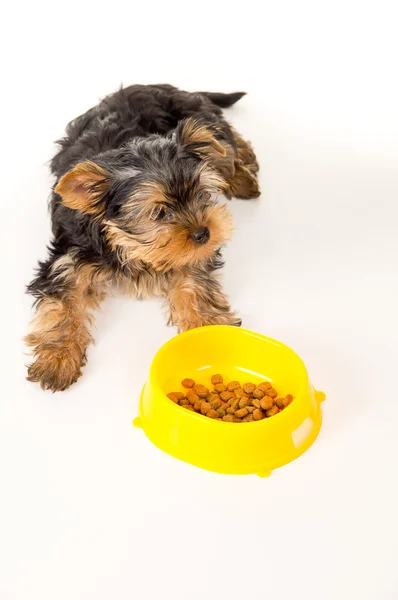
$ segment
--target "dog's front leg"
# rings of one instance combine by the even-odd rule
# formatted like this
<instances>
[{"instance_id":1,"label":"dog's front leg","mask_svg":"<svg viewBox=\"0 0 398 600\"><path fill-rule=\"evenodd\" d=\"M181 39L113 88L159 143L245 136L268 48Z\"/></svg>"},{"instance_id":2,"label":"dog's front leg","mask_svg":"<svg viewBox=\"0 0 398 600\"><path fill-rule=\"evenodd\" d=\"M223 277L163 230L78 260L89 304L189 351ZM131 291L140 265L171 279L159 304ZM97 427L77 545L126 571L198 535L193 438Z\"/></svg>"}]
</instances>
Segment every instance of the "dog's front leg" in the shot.
<instances>
[{"instance_id":1,"label":"dog's front leg","mask_svg":"<svg viewBox=\"0 0 398 600\"><path fill-rule=\"evenodd\" d=\"M28 370L28 380L40 383L42 388L57 391L65 390L81 376L81 368L86 364L86 350L92 339L89 329L92 319L91 311L97 307L104 295L98 283L94 281L95 272L87 266L77 273L70 258L66 255L53 264L51 269L43 269L43 273L32 283L29 289L38 299L36 313L31 325L31 330L25 339L33 354L34 359Z\"/></svg>"},{"instance_id":2,"label":"dog's front leg","mask_svg":"<svg viewBox=\"0 0 398 600\"><path fill-rule=\"evenodd\" d=\"M177 327L179 333L193 328L209 325L226 325L241 326L241 321L232 310L226 297L216 277L202 268L196 267L182 269L171 278L167 296L170 310L169 323Z\"/></svg>"}]
</instances>

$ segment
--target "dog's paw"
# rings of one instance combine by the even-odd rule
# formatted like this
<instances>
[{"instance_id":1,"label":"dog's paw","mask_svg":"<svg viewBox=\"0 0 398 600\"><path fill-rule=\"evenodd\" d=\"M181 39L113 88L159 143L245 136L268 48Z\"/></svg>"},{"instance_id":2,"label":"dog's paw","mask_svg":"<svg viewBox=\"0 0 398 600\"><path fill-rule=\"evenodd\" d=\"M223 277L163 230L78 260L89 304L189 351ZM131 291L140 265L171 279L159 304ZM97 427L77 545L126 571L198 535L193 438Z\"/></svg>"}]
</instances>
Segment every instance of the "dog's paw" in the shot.
<instances>
[{"instance_id":1,"label":"dog's paw","mask_svg":"<svg viewBox=\"0 0 398 600\"><path fill-rule=\"evenodd\" d=\"M81 368L84 362L62 351L54 351L52 352L46 351L37 355L36 359L28 368L28 381L40 383L42 389L54 392L59 391L63 391L70 387L82 375Z\"/></svg>"},{"instance_id":2,"label":"dog's paw","mask_svg":"<svg viewBox=\"0 0 398 600\"><path fill-rule=\"evenodd\" d=\"M227 325L232 326L239 327L242 325L242 321L237 315L235 312L228 312L230 313L226 313L219 315L215 319L214 323L210 323L208 324L221 325Z\"/></svg>"},{"instance_id":3,"label":"dog's paw","mask_svg":"<svg viewBox=\"0 0 398 600\"><path fill-rule=\"evenodd\" d=\"M204 317L200 315L197 315L197 318L189 321L185 321L181 322L177 325L180 332L200 327L216 325L227 325L231 326L240 327L242 323L241 319L237 316L235 312L220 312L213 315Z\"/></svg>"}]
</instances>

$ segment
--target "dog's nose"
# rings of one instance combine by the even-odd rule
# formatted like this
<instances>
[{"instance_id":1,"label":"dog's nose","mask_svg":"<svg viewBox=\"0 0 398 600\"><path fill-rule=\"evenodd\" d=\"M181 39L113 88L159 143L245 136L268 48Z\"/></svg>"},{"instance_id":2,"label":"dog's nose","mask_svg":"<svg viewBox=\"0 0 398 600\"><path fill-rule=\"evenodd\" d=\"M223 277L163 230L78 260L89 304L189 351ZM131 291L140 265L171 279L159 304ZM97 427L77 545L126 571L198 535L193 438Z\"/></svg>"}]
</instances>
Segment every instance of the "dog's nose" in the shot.
<instances>
[{"instance_id":1,"label":"dog's nose","mask_svg":"<svg viewBox=\"0 0 398 600\"><path fill-rule=\"evenodd\" d=\"M192 237L193 241L199 244L204 244L209 240L210 236L210 232L208 228L206 227L200 227L193 233L191 237Z\"/></svg>"}]
</instances>

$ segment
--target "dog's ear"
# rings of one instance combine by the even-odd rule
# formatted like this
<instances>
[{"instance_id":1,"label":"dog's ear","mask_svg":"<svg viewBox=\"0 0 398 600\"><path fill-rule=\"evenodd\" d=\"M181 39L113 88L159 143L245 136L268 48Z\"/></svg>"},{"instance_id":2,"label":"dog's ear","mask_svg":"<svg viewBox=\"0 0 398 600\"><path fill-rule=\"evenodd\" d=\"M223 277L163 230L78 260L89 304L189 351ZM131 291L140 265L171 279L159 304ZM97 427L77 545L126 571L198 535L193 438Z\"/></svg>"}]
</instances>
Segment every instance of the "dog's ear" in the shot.
<instances>
[{"instance_id":1,"label":"dog's ear","mask_svg":"<svg viewBox=\"0 0 398 600\"><path fill-rule=\"evenodd\" d=\"M61 177L55 188L55 192L61 196L64 205L72 209L81 211L82 213L99 216L105 213L105 203L104 198L109 188L110 175L106 170L91 161L86 161L77 164L74 168Z\"/></svg>"},{"instance_id":2,"label":"dog's ear","mask_svg":"<svg viewBox=\"0 0 398 600\"><path fill-rule=\"evenodd\" d=\"M177 128L177 141L187 149L201 156L205 157L215 152L222 156L226 156L226 150L222 144L215 138L216 127L202 122L199 120L193 118L189 118L180 122Z\"/></svg>"}]
</instances>

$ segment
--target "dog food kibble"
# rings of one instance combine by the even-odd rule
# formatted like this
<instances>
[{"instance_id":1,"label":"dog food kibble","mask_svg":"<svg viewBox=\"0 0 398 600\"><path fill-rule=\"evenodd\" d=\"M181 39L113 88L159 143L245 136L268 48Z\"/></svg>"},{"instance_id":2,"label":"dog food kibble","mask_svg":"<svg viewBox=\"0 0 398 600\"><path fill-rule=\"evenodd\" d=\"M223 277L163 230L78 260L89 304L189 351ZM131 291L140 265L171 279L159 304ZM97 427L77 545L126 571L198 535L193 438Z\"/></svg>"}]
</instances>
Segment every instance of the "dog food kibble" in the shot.
<instances>
[{"instance_id":1,"label":"dog food kibble","mask_svg":"<svg viewBox=\"0 0 398 600\"><path fill-rule=\"evenodd\" d=\"M245 417L248 413L247 408L243 408L236 411L235 412L235 417L240 418L241 418Z\"/></svg>"},{"instance_id":2,"label":"dog food kibble","mask_svg":"<svg viewBox=\"0 0 398 600\"><path fill-rule=\"evenodd\" d=\"M203 415L207 414L208 411L211 410L211 405L208 403L204 401L202 401L200 407L200 411Z\"/></svg>"},{"instance_id":3,"label":"dog food kibble","mask_svg":"<svg viewBox=\"0 0 398 600\"><path fill-rule=\"evenodd\" d=\"M214 387L214 391L209 391L209 388L202 384L196 383L193 379L187 378L182 380L181 384L186 393L176 392L167 393L168 398L181 407L212 419L232 423L257 422L271 417L284 410L293 400L293 396L289 394L284 397L279 397L277 392L269 382L262 382L257 385L250 382L242 384L238 381L225 382L221 374L214 374L211 378L211 383Z\"/></svg>"},{"instance_id":4,"label":"dog food kibble","mask_svg":"<svg viewBox=\"0 0 398 600\"><path fill-rule=\"evenodd\" d=\"M202 385L195 385L194 390L197 395L201 398L205 398L208 396L209 392L208 388Z\"/></svg>"},{"instance_id":5,"label":"dog food kibble","mask_svg":"<svg viewBox=\"0 0 398 600\"><path fill-rule=\"evenodd\" d=\"M239 382L237 381L231 381L227 386L227 390L231 392L232 392L237 389L241 387Z\"/></svg>"},{"instance_id":6,"label":"dog food kibble","mask_svg":"<svg viewBox=\"0 0 398 600\"><path fill-rule=\"evenodd\" d=\"M223 421L228 422L233 422L234 420L234 418L232 414L226 414L222 419Z\"/></svg>"},{"instance_id":7,"label":"dog food kibble","mask_svg":"<svg viewBox=\"0 0 398 600\"><path fill-rule=\"evenodd\" d=\"M243 385L243 391L247 394L251 395L254 391L256 388L257 387L253 384L251 383L247 383Z\"/></svg>"},{"instance_id":8,"label":"dog food kibble","mask_svg":"<svg viewBox=\"0 0 398 600\"><path fill-rule=\"evenodd\" d=\"M270 389L272 387L270 383L268 382L263 382L258 385L258 388L263 390L266 393L268 389Z\"/></svg>"},{"instance_id":9,"label":"dog food kibble","mask_svg":"<svg viewBox=\"0 0 398 600\"><path fill-rule=\"evenodd\" d=\"M272 408L273 404L273 400L269 396L265 396L260 402L260 407L265 411Z\"/></svg>"},{"instance_id":10,"label":"dog food kibble","mask_svg":"<svg viewBox=\"0 0 398 600\"><path fill-rule=\"evenodd\" d=\"M200 411L201 406L203 402L203 400L199 398L195 401L194 406L194 410L198 412Z\"/></svg>"},{"instance_id":11,"label":"dog food kibble","mask_svg":"<svg viewBox=\"0 0 398 600\"><path fill-rule=\"evenodd\" d=\"M249 414L244 417L243 416L242 422L249 422L254 421L253 415L251 414Z\"/></svg>"},{"instance_id":12,"label":"dog food kibble","mask_svg":"<svg viewBox=\"0 0 398 600\"><path fill-rule=\"evenodd\" d=\"M195 385L195 381L192 379L186 378L188 379L184 379L181 383L184 388L193 388Z\"/></svg>"},{"instance_id":13,"label":"dog food kibble","mask_svg":"<svg viewBox=\"0 0 398 600\"><path fill-rule=\"evenodd\" d=\"M173 393L169 393L168 396L173 402L178 403L183 397L184 399L184 394L183 394L179 392L171 392Z\"/></svg>"},{"instance_id":14,"label":"dog food kibble","mask_svg":"<svg viewBox=\"0 0 398 600\"><path fill-rule=\"evenodd\" d=\"M237 398L239 401L239 406L241 409L245 408L250 405L251 402L249 398L247 398L243 397L239 399Z\"/></svg>"},{"instance_id":15,"label":"dog food kibble","mask_svg":"<svg viewBox=\"0 0 398 600\"><path fill-rule=\"evenodd\" d=\"M223 383L219 383L214 386L214 391L219 394L227 390L227 388Z\"/></svg>"},{"instance_id":16,"label":"dog food kibble","mask_svg":"<svg viewBox=\"0 0 398 600\"><path fill-rule=\"evenodd\" d=\"M240 400L237 398L232 397L228 402L230 406L233 410L238 410L238 408Z\"/></svg>"},{"instance_id":17,"label":"dog food kibble","mask_svg":"<svg viewBox=\"0 0 398 600\"><path fill-rule=\"evenodd\" d=\"M264 415L264 414L261 409L257 408L253 411L253 419L256 421L263 419Z\"/></svg>"},{"instance_id":18,"label":"dog food kibble","mask_svg":"<svg viewBox=\"0 0 398 600\"><path fill-rule=\"evenodd\" d=\"M207 417L212 418L219 418L219 415L217 411L212 409L210 409L206 414Z\"/></svg>"},{"instance_id":19,"label":"dog food kibble","mask_svg":"<svg viewBox=\"0 0 398 600\"><path fill-rule=\"evenodd\" d=\"M197 400L199 400L199 397L194 393L190 393L192 394L187 395L187 399L188 399L190 404L193 405L194 405Z\"/></svg>"}]
</instances>

